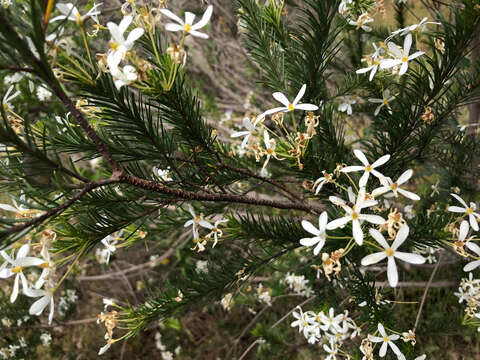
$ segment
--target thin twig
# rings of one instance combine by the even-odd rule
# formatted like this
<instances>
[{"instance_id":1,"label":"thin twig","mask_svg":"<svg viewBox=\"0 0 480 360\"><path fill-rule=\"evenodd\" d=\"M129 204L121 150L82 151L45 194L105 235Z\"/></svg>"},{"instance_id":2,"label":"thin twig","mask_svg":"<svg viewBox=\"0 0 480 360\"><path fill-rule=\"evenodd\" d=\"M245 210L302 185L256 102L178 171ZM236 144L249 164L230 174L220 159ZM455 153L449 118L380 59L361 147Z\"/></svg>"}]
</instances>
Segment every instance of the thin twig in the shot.
<instances>
[{"instance_id":1,"label":"thin twig","mask_svg":"<svg viewBox=\"0 0 480 360\"><path fill-rule=\"evenodd\" d=\"M417 315L415 323L413 330L415 332L420 319L423 308L426 298L428 291L432 284L432 282L437 271L442 258L442 253L440 253L438 260L437 265L432 272L424 292L420 305Z\"/></svg>"}]
</instances>

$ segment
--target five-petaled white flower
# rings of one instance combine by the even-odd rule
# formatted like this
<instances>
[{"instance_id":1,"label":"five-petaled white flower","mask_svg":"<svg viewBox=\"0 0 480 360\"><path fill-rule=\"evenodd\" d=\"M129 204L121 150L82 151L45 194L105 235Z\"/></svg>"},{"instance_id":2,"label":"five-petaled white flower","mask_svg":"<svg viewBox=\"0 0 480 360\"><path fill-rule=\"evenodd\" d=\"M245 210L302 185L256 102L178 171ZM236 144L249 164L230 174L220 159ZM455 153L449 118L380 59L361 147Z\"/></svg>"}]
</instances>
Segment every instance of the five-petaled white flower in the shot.
<instances>
[{"instance_id":1,"label":"five-petaled white flower","mask_svg":"<svg viewBox=\"0 0 480 360\"><path fill-rule=\"evenodd\" d=\"M105 263L108 264L112 253L116 252L116 245L118 241L116 236L110 235L109 235L100 241L106 247L102 250L102 254L105 258Z\"/></svg>"},{"instance_id":2,"label":"five-petaled white flower","mask_svg":"<svg viewBox=\"0 0 480 360\"><path fill-rule=\"evenodd\" d=\"M398 273L395 258L413 264L423 264L427 260L422 256L417 254L401 252L396 250L403 244L407 237L409 232L409 228L408 225L403 225L398 231L395 239L392 245L390 246L383 236L378 230L371 228L370 231L370 235L386 250L368 255L361 260L361 265L366 266L371 265L383 260L383 259L388 258L387 273L388 280L391 287L396 287L398 283Z\"/></svg>"},{"instance_id":3,"label":"five-petaled white flower","mask_svg":"<svg viewBox=\"0 0 480 360\"><path fill-rule=\"evenodd\" d=\"M213 10L213 6L209 5L207 8L200 21L195 24L193 24L196 15L190 12L185 12L185 20L183 20L176 15L168 9L160 9L160 12L164 15L175 21L177 23L169 23L165 25L166 30L174 32L181 31L185 34L189 34L193 36L198 37L205 39L208 39L208 35L204 33L197 31L201 28L207 25L212 15Z\"/></svg>"},{"instance_id":4,"label":"five-petaled white flower","mask_svg":"<svg viewBox=\"0 0 480 360\"><path fill-rule=\"evenodd\" d=\"M190 213L192 217L193 218L184 223L184 227L187 227L192 226L192 230L193 236L194 239L198 239L199 237L198 227L199 225L207 229L210 225L210 223L203 218L203 214L201 214L197 216L192 206L189 203L188 207Z\"/></svg>"},{"instance_id":5,"label":"five-petaled white flower","mask_svg":"<svg viewBox=\"0 0 480 360\"><path fill-rule=\"evenodd\" d=\"M408 69L408 61L412 60L424 54L422 51L418 51L411 55L409 55L412 43L412 36L413 35L409 34L405 37L403 50L401 49L395 44L393 42L389 42L388 45L389 50L395 58L393 59L386 59L381 61L380 66L382 69L386 69L401 65L400 70L398 74L401 75L405 74Z\"/></svg>"},{"instance_id":6,"label":"five-petaled white flower","mask_svg":"<svg viewBox=\"0 0 480 360\"><path fill-rule=\"evenodd\" d=\"M363 233L361 227L361 221L363 220L373 224L380 225L385 223L385 219L377 215L365 214L361 214L361 210L364 208L376 205L377 201L365 200L365 192L363 188L359 193L356 202L352 207L344 202L344 204L339 203L337 197L330 197L329 199L332 203L340 205L347 213L344 217L334 220L327 224L326 229L331 230L341 227L351 221L352 223L352 234L358 245L362 245L363 241Z\"/></svg>"},{"instance_id":7,"label":"five-petaled white flower","mask_svg":"<svg viewBox=\"0 0 480 360\"><path fill-rule=\"evenodd\" d=\"M124 34L130 25L133 19L133 16L125 16L118 25L112 22L108 22L107 26L110 32L112 38L109 43L112 50L116 53L121 53L123 58L127 52L133 48L134 42L140 38L144 33L144 29L140 28L136 28L131 31L125 40Z\"/></svg>"},{"instance_id":8,"label":"five-petaled white flower","mask_svg":"<svg viewBox=\"0 0 480 360\"><path fill-rule=\"evenodd\" d=\"M368 335L369 340L376 343L382 343L379 352L379 357L385 357L386 353L389 346L396 355L399 360L405 360L405 356L401 353L400 349L392 342L397 340L401 337L396 334L387 335L383 326L380 322L378 325L378 330L381 336L382 337L371 336L373 335Z\"/></svg>"},{"instance_id":9,"label":"five-petaled white flower","mask_svg":"<svg viewBox=\"0 0 480 360\"><path fill-rule=\"evenodd\" d=\"M314 111L318 110L318 106L311 104L298 104L303 97L305 93L306 89L306 84L304 84L298 93L296 97L293 102L290 102L284 94L280 92L276 92L272 94L276 100L284 105L283 107L279 107L268 110L257 117L256 123L257 122L265 117L265 116L279 112L288 112L296 110Z\"/></svg>"},{"instance_id":10,"label":"five-petaled white flower","mask_svg":"<svg viewBox=\"0 0 480 360\"><path fill-rule=\"evenodd\" d=\"M464 206L463 208L458 206L449 206L447 210L452 212L459 213L463 213L469 216L469 219L470 225L474 231L479 231L478 220L476 219L480 218L479 214L475 212L476 208L476 204L472 202L470 202L470 206L467 205L467 204L462 198L455 194L451 193L452 196L456 199Z\"/></svg>"},{"instance_id":11,"label":"five-petaled white flower","mask_svg":"<svg viewBox=\"0 0 480 360\"><path fill-rule=\"evenodd\" d=\"M338 110L341 112L347 112L348 115L351 115L353 112L352 105L356 103L356 99L354 97L350 96L341 96L339 97L338 97L340 104L339 103Z\"/></svg>"},{"instance_id":12,"label":"five-petaled white flower","mask_svg":"<svg viewBox=\"0 0 480 360\"><path fill-rule=\"evenodd\" d=\"M104 3L95 4L95 2L93 6L85 15L81 15L77 8L71 3L58 3L56 6L58 10L62 13L62 15L52 18L50 22L54 22L59 20L63 20L67 19L68 20L77 22L80 26L86 19L91 18L95 23L99 24L98 15L102 13L98 9L96 9Z\"/></svg>"},{"instance_id":13,"label":"five-petaled white flower","mask_svg":"<svg viewBox=\"0 0 480 360\"><path fill-rule=\"evenodd\" d=\"M359 149L355 149L354 152L355 156L360 160L363 166L350 166L344 167L341 171L345 173L353 172L358 171L365 171L359 181L359 185L361 188L366 186L371 172L375 177L380 179L385 176L374 169L386 163L390 159L390 155L385 155L381 157L372 164L370 164L363 152Z\"/></svg>"},{"instance_id":14,"label":"five-petaled white flower","mask_svg":"<svg viewBox=\"0 0 480 360\"><path fill-rule=\"evenodd\" d=\"M21 94L19 93L21 92L17 91L12 94L12 93L14 89L14 85L11 85L7 90L2 100L2 105L4 110L6 111L11 109L12 108L10 104L10 102L18 96Z\"/></svg>"},{"instance_id":15,"label":"five-petaled white flower","mask_svg":"<svg viewBox=\"0 0 480 360\"><path fill-rule=\"evenodd\" d=\"M6 261L10 266L9 268L3 268L0 271L0 278L8 278L15 275L14 283L10 299L11 303L15 302L19 292L19 281L22 280L23 292L25 294L27 294L29 290L27 279L23 273L23 268L31 266L37 266L45 262L44 260L34 257L29 257L28 255L30 248L29 244L23 244L19 249L16 255L15 259L11 258L5 251L1 251L0 254Z\"/></svg>"},{"instance_id":16,"label":"five-petaled white flower","mask_svg":"<svg viewBox=\"0 0 480 360\"><path fill-rule=\"evenodd\" d=\"M320 327L322 330L326 332L326 331L330 330L335 333L337 332L341 332L342 331L342 327L341 325L343 317L343 313L335 316L334 309L330 307L329 312L327 317L322 311L319 315L320 320L322 324Z\"/></svg>"},{"instance_id":17,"label":"five-petaled white flower","mask_svg":"<svg viewBox=\"0 0 480 360\"><path fill-rule=\"evenodd\" d=\"M356 71L357 75L358 74L366 73L370 71L369 81L372 81L374 77L380 66L380 62L379 59L381 47L377 47L374 42L373 44L372 42L373 48L374 46L375 51L371 56L370 54L371 60L371 65L367 66L366 68L362 68ZM361 60L364 61L366 60Z\"/></svg>"},{"instance_id":18,"label":"five-petaled white flower","mask_svg":"<svg viewBox=\"0 0 480 360\"><path fill-rule=\"evenodd\" d=\"M375 197L386 193L392 191L395 197L397 197L399 193L408 198L415 201L420 200L419 196L409 191L407 191L399 187L409 180L413 173L414 172L410 169L406 171L398 178L396 182L393 182L389 177L380 178L380 182L384 185L372 191L372 195Z\"/></svg>"},{"instance_id":19,"label":"five-petaled white flower","mask_svg":"<svg viewBox=\"0 0 480 360\"><path fill-rule=\"evenodd\" d=\"M370 23L374 21L374 20L368 13L364 13L359 16L357 20L355 21L351 19L347 22L351 25L356 26L357 31L360 28L367 32L369 32L373 29L369 26L365 24Z\"/></svg>"},{"instance_id":20,"label":"five-petaled white flower","mask_svg":"<svg viewBox=\"0 0 480 360\"><path fill-rule=\"evenodd\" d=\"M249 117L245 117L242 121L242 124L246 131L241 131L231 134L232 139L233 138L245 136L244 140L242 142L241 147L243 150L246 146L248 142L250 137L255 130L256 126L257 125L259 121L257 120L252 123L252 122Z\"/></svg>"},{"instance_id":21,"label":"five-petaled white flower","mask_svg":"<svg viewBox=\"0 0 480 360\"><path fill-rule=\"evenodd\" d=\"M298 326L299 333L306 328L309 327L308 317L306 315L299 306L297 306L298 312L293 310L292 315L296 320L295 320L291 323L291 327L296 327Z\"/></svg>"},{"instance_id":22,"label":"five-petaled white flower","mask_svg":"<svg viewBox=\"0 0 480 360\"><path fill-rule=\"evenodd\" d=\"M381 105L378 105L374 112L374 116L377 116L382 108L385 106L387 107L389 114L392 114L392 111L389 102L395 99L395 96L390 96L390 90L386 90L384 91L382 99L374 98L369 98L368 101L372 103L376 103Z\"/></svg>"},{"instance_id":23,"label":"five-petaled white flower","mask_svg":"<svg viewBox=\"0 0 480 360\"><path fill-rule=\"evenodd\" d=\"M336 360L336 355L338 350L336 344L335 345L335 340L331 339L328 347L325 343L323 346L323 348L328 354L328 356L324 359L327 360Z\"/></svg>"},{"instance_id":24,"label":"five-petaled white flower","mask_svg":"<svg viewBox=\"0 0 480 360\"><path fill-rule=\"evenodd\" d=\"M277 156L275 151L276 145L275 139L271 139L267 130L264 130L264 135L265 153L267 157L262 168L263 169L265 169L269 162L271 158L272 157L273 157L278 160L280 160Z\"/></svg>"},{"instance_id":25,"label":"five-petaled white flower","mask_svg":"<svg viewBox=\"0 0 480 360\"><path fill-rule=\"evenodd\" d=\"M299 241L301 245L310 247L316 245L313 251L313 255L318 255L325 243L326 239L326 227L328 220L328 215L326 211L323 211L319 217L319 225L318 230L314 225L308 221L304 220L301 223L303 228L308 232L316 236L309 238L303 238Z\"/></svg>"}]
</instances>

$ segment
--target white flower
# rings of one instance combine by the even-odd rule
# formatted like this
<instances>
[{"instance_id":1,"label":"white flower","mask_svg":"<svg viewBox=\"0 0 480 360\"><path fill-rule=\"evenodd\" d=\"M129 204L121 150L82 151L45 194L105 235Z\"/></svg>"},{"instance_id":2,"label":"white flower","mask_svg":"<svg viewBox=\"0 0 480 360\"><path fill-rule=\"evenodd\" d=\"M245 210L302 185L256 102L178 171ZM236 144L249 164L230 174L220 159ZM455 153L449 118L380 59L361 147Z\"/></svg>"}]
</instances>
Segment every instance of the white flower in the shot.
<instances>
[{"instance_id":1,"label":"white flower","mask_svg":"<svg viewBox=\"0 0 480 360\"><path fill-rule=\"evenodd\" d=\"M367 337L373 342L378 343L382 342L382 344L379 353L379 357L385 357L388 347L389 346L396 355L398 359L405 360L405 356L401 353L400 349L392 342L397 340L401 337L397 334L387 335L384 328L382 324L378 323L378 330L382 337L378 337L370 335Z\"/></svg>"},{"instance_id":2,"label":"white flower","mask_svg":"<svg viewBox=\"0 0 480 360\"><path fill-rule=\"evenodd\" d=\"M424 355L421 355L415 358L414 360L425 360L426 358L426 354L422 354Z\"/></svg>"},{"instance_id":3,"label":"white flower","mask_svg":"<svg viewBox=\"0 0 480 360\"><path fill-rule=\"evenodd\" d=\"M420 200L419 196L413 193L403 189L399 187L411 178L413 172L410 168L402 174L395 183L389 178L386 177L379 179L383 186L373 190L372 195L375 197L386 193L390 191L397 197L399 193L410 199L415 200L415 201Z\"/></svg>"},{"instance_id":4,"label":"white flower","mask_svg":"<svg viewBox=\"0 0 480 360\"><path fill-rule=\"evenodd\" d=\"M338 350L336 345L333 339L331 339L330 342L330 346L328 346L325 344L324 343L323 348L329 355L324 359L327 360L336 360L336 355Z\"/></svg>"},{"instance_id":5,"label":"white flower","mask_svg":"<svg viewBox=\"0 0 480 360\"><path fill-rule=\"evenodd\" d=\"M291 327L296 327L298 326L299 333L303 331L304 331L304 335L308 329L309 324L308 319L308 317L302 310L299 306L297 306L298 312L293 310L292 315L296 320L291 323Z\"/></svg>"},{"instance_id":6,"label":"white flower","mask_svg":"<svg viewBox=\"0 0 480 360\"><path fill-rule=\"evenodd\" d=\"M312 224L308 221L304 220L301 223L303 228L308 232L316 236L309 238L302 238L299 243L304 246L308 246L308 247L316 245L313 251L314 255L318 255L325 243L326 239L326 227L328 220L328 215L325 210L319 217L319 225L318 229Z\"/></svg>"},{"instance_id":7,"label":"white flower","mask_svg":"<svg viewBox=\"0 0 480 360\"><path fill-rule=\"evenodd\" d=\"M117 90L126 85L128 85L137 80L138 76L134 67L130 65L127 65L122 68L118 67L121 61L123 56L121 52L112 52L107 58L107 62Z\"/></svg>"},{"instance_id":8,"label":"white flower","mask_svg":"<svg viewBox=\"0 0 480 360\"><path fill-rule=\"evenodd\" d=\"M135 41L139 39L144 33L144 29L140 28L136 28L131 31L126 39L124 38L124 34L133 20L133 16L125 16L118 25L112 22L106 23L112 37L109 43L114 52L118 52L122 54L122 57L124 57L126 53L132 49Z\"/></svg>"},{"instance_id":9,"label":"white flower","mask_svg":"<svg viewBox=\"0 0 480 360\"><path fill-rule=\"evenodd\" d=\"M391 68L396 66L401 65L399 73L400 76L404 74L408 69L408 61L412 60L424 54L421 50L411 55L409 55L412 43L412 35L408 34L405 38L403 50L398 47L398 46L391 42L388 43L388 48L395 58L393 59L386 59L381 61L380 67L383 69Z\"/></svg>"},{"instance_id":10,"label":"white flower","mask_svg":"<svg viewBox=\"0 0 480 360\"><path fill-rule=\"evenodd\" d=\"M118 241L117 240L115 236L109 235L100 241L106 247L102 250L102 254L105 259L105 263L108 264L112 253L116 252L116 245Z\"/></svg>"},{"instance_id":11,"label":"white flower","mask_svg":"<svg viewBox=\"0 0 480 360\"><path fill-rule=\"evenodd\" d=\"M339 111L343 112L347 112L348 115L351 115L353 112L352 105L356 103L356 100L351 96L342 96L338 97L340 103L338 109Z\"/></svg>"},{"instance_id":12,"label":"white flower","mask_svg":"<svg viewBox=\"0 0 480 360\"><path fill-rule=\"evenodd\" d=\"M342 332L342 328L341 324L343 316L343 314L340 314L335 316L333 307L332 309L330 307L328 316L326 316L322 311L319 315L322 325L320 325L320 327L323 331L327 331L330 330L335 333L338 332Z\"/></svg>"},{"instance_id":13,"label":"white flower","mask_svg":"<svg viewBox=\"0 0 480 360\"><path fill-rule=\"evenodd\" d=\"M418 24L414 24L404 28L395 31L385 40L387 41L393 37L398 34L400 34L400 36L404 36L417 30L417 29L420 31L424 31L426 27L426 25L431 24L440 25L440 23L436 22L427 22L428 18L424 17Z\"/></svg>"},{"instance_id":14,"label":"white flower","mask_svg":"<svg viewBox=\"0 0 480 360\"><path fill-rule=\"evenodd\" d=\"M246 117L242 119L242 124L246 131L234 132L236 133L231 134L231 137L234 138L238 137L245 136L244 140L242 142L241 147L243 150L246 146L250 137L255 130L255 128L259 121L257 119L256 121L252 123L250 119Z\"/></svg>"},{"instance_id":15,"label":"white flower","mask_svg":"<svg viewBox=\"0 0 480 360\"><path fill-rule=\"evenodd\" d=\"M165 25L166 30L174 32L181 31L187 34L205 39L208 39L208 35L201 32L197 31L207 25L212 15L213 10L213 6L209 5L207 8L200 21L195 24L193 22L195 18L195 14L189 12L185 12L185 19L184 21L176 15L167 9L160 9L160 12L164 15L175 21L177 23L169 23Z\"/></svg>"},{"instance_id":16,"label":"white flower","mask_svg":"<svg viewBox=\"0 0 480 360\"><path fill-rule=\"evenodd\" d=\"M271 158L272 157L273 157L278 160L279 160L277 156L275 151L276 145L275 139L270 139L270 136L267 130L264 130L264 141L265 147L266 159L262 168L263 169L265 169L269 162Z\"/></svg>"},{"instance_id":17,"label":"white flower","mask_svg":"<svg viewBox=\"0 0 480 360\"><path fill-rule=\"evenodd\" d=\"M46 290L42 289L30 289L26 295L30 297L41 297L32 304L29 310L29 315L37 315L37 316L41 315L45 308L50 304L50 311L48 319L48 323L51 324L53 319L54 311L54 299L53 295L54 287L50 287Z\"/></svg>"},{"instance_id":18,"label":"white flower","mask_svg":"<svg viewBox=\"0 0 480 360\"><path fill-rule=\"evenodd\" d=\"M366 25L366 24L374 21L374 20L368 13L364 13L360 15L356 21L352 20L347 21L349 24L355 26L357 30L361 28L362 29L367 32L369 32L373 29L371 27Z\"/></svg>"},{"instance_id":19,"label":"white flower","mask_svg":"<svg viewBox=\"0 0 480 360\"><path fill-rule=\"evenodd\" d=\"M375 109L374 116L377 116L382 108L385 106L387 107L389 114L392 114L391 107L390 109L389 102L395 99L395 96L390 96L390 91L386 90L383 95L382 99L373 98L369 98L368 101L372 103L376 103L381 104Z\"/></svg>"},{"instance_id":20,"label":"white flower","mask_svg":"<svg viewBox=\"0 0 480 360\"><path fill-rule=\"evenodd\" d=\"M361 188L365 187L369 179L370 173L376 177L380 179L385 176L374 169L386 163L390 159L390 155L385 155L381 157L372 164L370 164L363 152L359 149L355 149L354 152L355 156L360 160L363 166L350 166L344 167L341 171L346 173L365 170L365 171L361 178L360 177L359 185Z\"/></svg>"},{"instance_id":21,"label":"white flower","mask_svg":"<svg viewBox=\"0 0 480 360\"><path fill-rule=\"evenodd\" d=\"M170 174L170 168L168 165L167 169L162 169L155 167L153 169L154 174L159 177L162 181L168 182L173 181L173 180L169 174Z\"/></svg>"},{"instance_id":22,"label":"white flower","mask_svg":"<svg viewBox=\"0 0 480 360\"><path fill-rule=\"evenodd\" d=\"M52 94L50 91L43 87L38 87L36 93L37 96L40 101L44 101L47 100L51 98Z\"/></svg>"},{"instance_id":23,"label":"white flower","mask_svg":"<svg viewBox=\"0 0 480 360\"><path fill-rule=\"evenodd\" d=\"M50 20L53 22L66 19L68 20L77 22L77 24L82 24L86 19L91 18L95 23L99 24L98 15L102 13L96 9L104 3L95 4L95 2L93 6L85 15L81 15L76 7L71 3L58 3L56 6L58 10L63 14Z\"/></svg>"},{"instance_id":24,"label":"white flower","mask_svg":"<svg viewBox=\"0 0 480 360\"><path fill-rule=\"evenodd\" d=\"M284 94L280 92L276 92L272 94L276 100L284 105L283 107L274 108L267 111L260 115L259 116L256 121L257 122L265 117L265 116L279 112L288 112L296 110L314 111L318 110L318 106L311 104L298 104L303 97L305 93L306 89L306 84L304 84L298 93L296 97L293 102L290 102Z\"/></svg>"},{"instance_id":25,"label":"white flower","mask_svg":"<svg viewBox=\"0 0 480 360\"><path fill-rule=\"evenodd\" d=\"M184 227L187 227L192 226L192 230L194 239L199 238L198 228L198 224L199 225L206 228L211 225L210 224L209 222L203 219L203 215L201 214L197 216L192 206L189 204L188 206L192 219L185 222Z\"/></svg>"},{"instance_id":26,"label":"white flower","mask_svg":"<svg viewBox=\"0 0 480 360\"><path fill-rule=\"evenodd\" d=\"M48 333L42 333L40 336L40 340L42 341L42 345L45 346L49 346L51 342L52 338L50 334Z\"/></svg>"},{"instance_id":27,"label":"white flower","mask_svg":"<svg viewBox=\"0 0 480 360\"><path fill-rule=\"evenodd\" d=\"M361 210L364 208L376 205L377 201L365 200L365 193L362 189L359 194L355 205L351 207L344 202L343 204L339 203L340 198L332 197L328 198L332 203L340 205L346 211L347 215L344 217L334 220L326 225L326 230L332 230L343 226L352 220L352 234L358 245L362 245L363 241L363 233L361 227L361 221L363 220L373 224L380 225L385 223L385 220L381 217L377 215L365 214L361 214Z\"/></svg>"},{"instance_id":28,"label":"white flower","mask_svg":"<svg viewBox=\"0 0 480 360\"><path fill-rule=\"evenodd\" d=\"M2 269L0 271L0 278L8 278L15 275L14 283L10 299L12 303L16 300L19 290L19 282L21 279L23 288L23 293L26 294L30 291L27 280L23 272L23 267L33 266L37 266L43 263L43 260L35 257L31 257L27 256L30 249L29 244L23 244L18 251L15 259L12 259L5 251L1 251L0 254L6 261L10 267L2 266Z\"/></svg>"},{"instance_id":29,"label":"white flower","mask_svg":"<svg viewBox=\"0 0 480 360\"><path fill-rule=\"evenodd\" d=\"M449 206L447 210L452 212L459 213L463 213L469 216L469 219L470 225L474 231L478 231L479 229L478 223L477 219L480 218L480 216L478 213L474 212L476 209L476 204L472 202L470 202L470 206L468 206L464 200L457 195L453 193L450 194L456 199L464 206L463 208L458 206Z\"/></svg>"},{"instance_id":30,"label":"white flower","mask_svg":"<svg viewBox=\"0 0 480 360\"><path fill-rule=\"evenodd\" d=\"M39 265L39 267L43 269L42 272L39 277L34 286L35 289L40 289L44 284L52 275L55 271L55 264L51 261L50 254L47 249L43 248L41 253L43 257L44 262Z\"/></svg>"},{"instance_id":31,"label":"white flower","mask_svg":"<svg viewBox=\"0 0 480 360\"><path fill-rule=\"evenodd\" d=\"M12 108L10 104L11 101L17 97L21 93L18 91L14 92L12 95L12 93L14 89L14 85L11 85L8 89L4 96L2 100L2 105L4 110L6 111Z\"/></svg>"},{"instance_id":32,"label":"white flower","mask_svg":"<svg viewBox=\"0 0 480 360\"><path fill-rule=\"evenodd\" d=\"M395 259L396 258L403 261L414 264L423 264L426 260L423 256L416 254L401 252L397 251L397 250L407 238L409 231L408 225L403 225L398 231L395 239L392 245L390 246L382 235L378 230L371 228L370 231L370 235L386 250L368 255L361 260L361 265L366 266L371 265L379 262L388 257L387 274L389 283L391 287L396 287L398 283L398 274Z\"/></svg>"},{"instance_id":33,"label":"white flower","mask_svg":"<svg viewBox=\"0 0 480 360\"><path fill-rule=\"evenodd\" d=\"M372 81L380 65L380 61L378 59L380 55L380 53L381 47L377 47L374 42L373 44L372 42L373 48L374 46L375 52L371 55L370 56L372 61L372 65L368 66L365 68L360 69L355 72L359 74L365 73L370 71L369 81Z\"/></svg>"}]
</instances>

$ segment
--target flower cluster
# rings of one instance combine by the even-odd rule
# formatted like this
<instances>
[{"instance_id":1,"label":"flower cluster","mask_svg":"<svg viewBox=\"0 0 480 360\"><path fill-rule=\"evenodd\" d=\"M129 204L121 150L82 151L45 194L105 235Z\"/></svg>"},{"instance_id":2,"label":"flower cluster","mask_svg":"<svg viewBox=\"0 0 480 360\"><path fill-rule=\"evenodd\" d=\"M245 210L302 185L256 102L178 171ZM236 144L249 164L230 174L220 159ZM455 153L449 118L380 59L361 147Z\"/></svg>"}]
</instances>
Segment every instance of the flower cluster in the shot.
<instances>
[{"instance_id":1,"label":"flower cluster","mask_svg":"<svg viewBox=\"0 0 480 360\"><path fill-rule=\"evenodd\" d=\"M304 275L296 275L289 272L285 275L284 281L288 288L296 294L308 297L312 295L313 291L309 283L308 279L306 279Z\"/></svg>"},{"instance_id":2,"label":"flower cluster","mask_svg":"<svg viewBox=\"0 0 480 360\"><path fill-rule=\"evenodd\" d=\"M403 188L406 182L411 178L413 171L408 169L395 181L376 170L390 160L390 155L384 155L372 163L367 158L361 150L355 149L354 153L362 165L342 166L339 172L344 174L355 188L358 189L356 195L351 186L347 189L348 201L336 196L329 196L330 202L344 211L344 216L328 222L328 216L326 211L319 216L318 228L308 221L303 220L301 224L306 231L315 237L302 238L299 244L310 247L314 246L313 254L318 255L329 237L327 231L343 228L350 223L352 228L352 239L359 246L363 245L364 235L363 224L368 223L379 226L380 230L387 230L391 238L396 238L390 246L381 233L375 228L369 228L369 234L383 249L382 251L366 256L361 261L362 265L367 266L388 258L388 279L391 286L395 287L398 282L398 274L395 259L415 264L425 263L426 259L422 256L398 251L399 247L405 242L409 232L408 226L396 209L390 213L388 220L378 215L364 213L364 210L375 207L379 202L374 198L384 195L397 198L399 194L413 200L420 200L419 196ZM317 195L324 183L332 182L336 186L340 185L324 170L324 176L315 181L314 188ZM382 185L369 194L365 191L371 175L378 179ZM353 172L364 172L356 185L348 174ZM333 264L328 254L322 254L322 263ZM347 252L342 250L340 257L344 256ZM334 235L332 241L336 240Z\"/></svg>"}]
</instances>

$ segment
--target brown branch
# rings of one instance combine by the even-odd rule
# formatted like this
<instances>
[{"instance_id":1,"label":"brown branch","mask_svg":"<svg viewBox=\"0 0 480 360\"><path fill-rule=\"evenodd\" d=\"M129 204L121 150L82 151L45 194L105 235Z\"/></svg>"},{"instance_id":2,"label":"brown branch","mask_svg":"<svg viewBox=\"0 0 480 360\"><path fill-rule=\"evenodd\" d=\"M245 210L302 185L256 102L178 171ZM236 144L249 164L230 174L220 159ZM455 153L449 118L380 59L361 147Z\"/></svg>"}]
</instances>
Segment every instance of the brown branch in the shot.
<instances>
[{"instance_id":1,"label":"brown branch","mask_svg":"<svg viewBox=\"0 0 480 360\"><path fill-rule=\"evenodd\" d=\"M0 64L0 70L4 70L16 72L24 72L33 73L36 71L30 68L11 65L6 65Z\"/></svg>"},{"instance_id":2,"label":"brown branch","mask_svg":"<svg viewBox=\"0 0 480 360\"><path fill-rule=\"evenodd\" d=\"M310 205L275 201L266 199L258 199L246 196L230 194L203 194L169 187L157 182L139 178L123 172L119 175L121 183L125 183L140 188L151 191L174 196L177 198L192 201L223 202L238 203L272 207L274 208L290 210L299 210L307 212L319 211L319 210Z\"/></svg>"}]
</instances>

